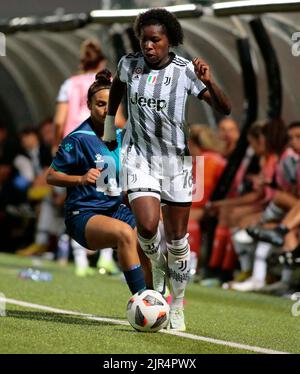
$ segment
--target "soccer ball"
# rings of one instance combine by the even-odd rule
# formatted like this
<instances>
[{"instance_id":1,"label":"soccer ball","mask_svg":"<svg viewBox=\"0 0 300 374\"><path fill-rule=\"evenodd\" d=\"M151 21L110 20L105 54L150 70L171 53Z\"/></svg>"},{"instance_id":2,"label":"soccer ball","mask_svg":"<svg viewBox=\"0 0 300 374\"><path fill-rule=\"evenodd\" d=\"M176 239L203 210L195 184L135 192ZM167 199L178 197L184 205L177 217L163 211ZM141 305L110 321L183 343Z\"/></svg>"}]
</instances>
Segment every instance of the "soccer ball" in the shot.
<instances>
[{"instance_id":1,"label":"soccer ball","mask_svg":"<svg viewBox=\"0 0 300 374\"><path fill-rule=\"evenodd\" d=\"M143 290L145 291L140 291L133 295L129 300L127 306L127 317L129 322L133 328L139 331L146 332L156 332L163 328L167 326L169 318L169 314L170 308L167 302L164 298L159 292L152 290Z\"/></svg>"}]
</instances>

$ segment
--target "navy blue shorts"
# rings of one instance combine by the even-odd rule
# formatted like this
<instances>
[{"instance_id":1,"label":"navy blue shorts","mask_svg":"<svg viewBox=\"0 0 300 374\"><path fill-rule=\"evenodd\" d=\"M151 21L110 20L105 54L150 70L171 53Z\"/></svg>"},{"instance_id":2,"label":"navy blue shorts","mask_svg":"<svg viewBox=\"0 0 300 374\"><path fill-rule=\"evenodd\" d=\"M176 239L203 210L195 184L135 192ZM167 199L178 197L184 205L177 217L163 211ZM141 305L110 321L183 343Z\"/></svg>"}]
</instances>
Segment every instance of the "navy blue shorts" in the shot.
<instances>
[{"instance_id":1,"label":"navy blue shorts","mask_svg":"<svg viewBox=\"0 0 300 374\"><path fill-rule=\"evenodd\" d=\"M90 218L96 215L102 215L114 218L126 223L134 229L136 225L135 219L133 214L129 208L125 205L121 204L117 210L110 212L111 211L95 212L90 212L92 211L85 212L66 218L65 223L67 230L68 234L76 241L84 247L88 248L85 236L85 228L87 223Z\"/></svg>"}]
</instances>

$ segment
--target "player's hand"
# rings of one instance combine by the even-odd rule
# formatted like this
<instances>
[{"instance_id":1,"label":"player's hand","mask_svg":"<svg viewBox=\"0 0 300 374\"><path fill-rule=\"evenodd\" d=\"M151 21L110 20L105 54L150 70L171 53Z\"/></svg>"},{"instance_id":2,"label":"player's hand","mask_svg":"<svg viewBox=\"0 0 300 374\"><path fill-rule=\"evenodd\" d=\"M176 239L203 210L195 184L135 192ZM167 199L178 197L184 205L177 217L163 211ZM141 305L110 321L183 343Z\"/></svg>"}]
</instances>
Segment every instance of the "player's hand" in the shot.
<instances>
[{"instance_id":1,"label":"player's hand","mask_svg":"<svg viewBox=\"0 0 300 374\"><path fill-rule=\"evenodd\" d=\"M200 80L205 84L210 83L212 79L209 65L203 60L201 58L197 57L193 59L192 62L194 66L194 70L197 77Z\"/></svg>"},{"instance_id":2,"label":"player's hand","mask_svg":"<svg viewBox=\"0 0 300 374\"><path fill-rule=\"evenodd\" d=\"M101 174L100 170L95 168L91 168L86 174L82 176L81 180L81 184L84 185L93 185L95 184L97 179L100 175Z\"/></svg>"}]
</instances>

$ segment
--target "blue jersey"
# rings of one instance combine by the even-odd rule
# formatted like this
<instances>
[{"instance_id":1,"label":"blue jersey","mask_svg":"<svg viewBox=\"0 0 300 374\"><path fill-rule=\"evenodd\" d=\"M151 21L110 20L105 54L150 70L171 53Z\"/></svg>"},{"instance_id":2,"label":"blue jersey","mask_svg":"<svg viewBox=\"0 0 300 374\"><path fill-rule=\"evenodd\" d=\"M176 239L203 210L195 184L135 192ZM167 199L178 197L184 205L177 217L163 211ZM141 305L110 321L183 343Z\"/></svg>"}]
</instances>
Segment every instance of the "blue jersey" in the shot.
<instances>
[{"instance_id":1,"label":"blue jersey","mask_svg":"<svg viewBox=\"0 0 300 374\"><path fill-rule=\"evenodd\" d=\"M119 159L121 144L121 132L117 134L118 146L114 151L110 151L105 144L96 134L92 128L91 123L91 119L89 118L67 136L63 140L51 165L54 170L70 175L84 175L92 168L104 168L108 170L113 170L117 183L119 183L119 178L120 166ZM73 215L85 211L89 211L98 212L117 209L123 199L122 193L117 196L109 196L102 192L94 185L79 185L67 188L67 196L65 204L66 215ZM106 173L104 169L103 175Z\"/></svg>"}]
</instances>

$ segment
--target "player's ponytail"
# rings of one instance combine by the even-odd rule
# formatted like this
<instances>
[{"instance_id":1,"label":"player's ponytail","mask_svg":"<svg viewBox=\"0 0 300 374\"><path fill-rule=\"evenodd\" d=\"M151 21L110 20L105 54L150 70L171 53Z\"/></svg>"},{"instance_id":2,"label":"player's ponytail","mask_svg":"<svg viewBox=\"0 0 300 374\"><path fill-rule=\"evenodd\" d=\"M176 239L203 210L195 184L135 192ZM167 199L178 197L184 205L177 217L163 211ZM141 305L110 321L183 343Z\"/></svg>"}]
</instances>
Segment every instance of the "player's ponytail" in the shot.
<instances>
[{"instance_id":1,"label":"player's ponytail","mask_svg":"<svg viewBox=\"0 0 300 374\"><path fill-rule=\"evenodd\" d=\"M104 69L96 74L95 78L95 82L96 82L100 85L106 86L110 86L112 81L112 76L111 72L107 69Z\"/></svg>"},{"instance_id":2,"label":"player's ponytail","mask_svg":"<svg viewBox=\"0 0 300 374\"><path fill-rule=\"evenodd\" d=\"M88 101L88 105L91 104L93 96L99 91L103 89L110 89L112 82L112 76L111 72L107 69L104 69L96 74L95 80L94 82L90 87L88 91L87 97ZM116 139L115 131L116 131L114 123L114 117L112 116L106 115L104 125L104 133L102 139L105 141L112 141Z\"/></svg>"}]
</instances>

